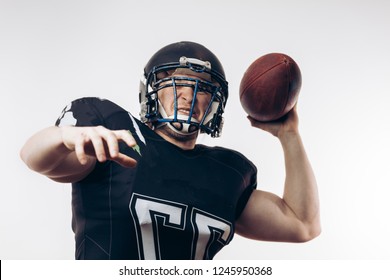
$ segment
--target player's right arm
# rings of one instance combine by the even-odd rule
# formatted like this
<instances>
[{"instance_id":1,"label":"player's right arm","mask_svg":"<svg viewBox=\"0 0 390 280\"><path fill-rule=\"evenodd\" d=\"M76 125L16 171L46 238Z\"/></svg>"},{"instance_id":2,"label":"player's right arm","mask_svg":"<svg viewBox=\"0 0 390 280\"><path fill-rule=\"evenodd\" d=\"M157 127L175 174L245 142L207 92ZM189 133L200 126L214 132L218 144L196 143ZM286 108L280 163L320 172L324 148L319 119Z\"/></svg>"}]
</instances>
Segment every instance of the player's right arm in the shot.
<instances>
[{"instance_id":1,"label":"player's right arm","mask_svg":"<svg viewBox=\"0 0 390 280\"><path fill-rule=\"evenodd\" d=\"M137 164L135 160L119 152L118 141L122 141L131 147L137 144L129 132L125 130L109 130L101 126L91 127L85 127L65 126L61 127L53 126L42 130L30 137L20 151L20 156L29 168L59 182L75 182L84 178L91 172L95 165L97 159L100 163L109 160L113 160L126 167L133 167Z\"/></svg>"}]
</instances>

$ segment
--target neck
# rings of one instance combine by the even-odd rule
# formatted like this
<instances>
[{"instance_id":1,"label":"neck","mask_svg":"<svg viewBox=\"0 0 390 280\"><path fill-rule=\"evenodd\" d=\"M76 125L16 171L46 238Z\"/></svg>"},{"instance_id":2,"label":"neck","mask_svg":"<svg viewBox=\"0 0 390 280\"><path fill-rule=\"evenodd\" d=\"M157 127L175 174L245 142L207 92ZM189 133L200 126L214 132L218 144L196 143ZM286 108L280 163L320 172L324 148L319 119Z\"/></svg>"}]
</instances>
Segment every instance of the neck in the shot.
<instances>
[{"instance_id":1,"label":"neck","mask_svg":"<svg viewBox=\"0 0 390 280\"><path fill-rule=\"evenodd\" d=\"M166 126L156 129L155 132L165 140L175 145L184 150L190 150L194 149L196 142L197 137L197 133L190 135L182 135L175 132L171 129Z\"/></svg>"}]
</instances>

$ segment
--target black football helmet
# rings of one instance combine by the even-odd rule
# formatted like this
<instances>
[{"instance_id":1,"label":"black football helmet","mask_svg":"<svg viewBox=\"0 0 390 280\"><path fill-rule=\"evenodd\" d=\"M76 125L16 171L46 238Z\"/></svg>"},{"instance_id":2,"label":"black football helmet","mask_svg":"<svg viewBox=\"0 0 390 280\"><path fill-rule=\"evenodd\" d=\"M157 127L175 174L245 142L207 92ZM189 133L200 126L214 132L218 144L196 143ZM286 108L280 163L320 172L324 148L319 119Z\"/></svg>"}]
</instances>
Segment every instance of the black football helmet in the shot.
<instances>
[{"instance_id":1,"label":"black football helmet","mask_svg":"<svg viewBox=\"0 0 390 280\"><path fill-rule=\"evenodd\" d=\"M184 41L165 46L154 54L145 67L143 76L141 79L139 97L141 108L140 117L143 122L151 124L154 129L163 125L167 125L179 134L192 134L198 131L207 133L214 137L219 137L221 133L223 122L223 117L222 117L228 96L228 83L225 78L225 74L222 66L219 60L212 52L202 45L192 42ZM184 86L191 87L193 92L193 99L189 115L182 115L178 112L176 88ZM211 98L203 118L199 121L191 117L198 92L210 94ZM171 87L175 98L174 111L173 115L168 116L160 102L158 96L158 91L167 87ZM191 74L188 76L172 75L174 71ZM182 68L187 70L176 71Z\"/></svg>"}]
</instances>

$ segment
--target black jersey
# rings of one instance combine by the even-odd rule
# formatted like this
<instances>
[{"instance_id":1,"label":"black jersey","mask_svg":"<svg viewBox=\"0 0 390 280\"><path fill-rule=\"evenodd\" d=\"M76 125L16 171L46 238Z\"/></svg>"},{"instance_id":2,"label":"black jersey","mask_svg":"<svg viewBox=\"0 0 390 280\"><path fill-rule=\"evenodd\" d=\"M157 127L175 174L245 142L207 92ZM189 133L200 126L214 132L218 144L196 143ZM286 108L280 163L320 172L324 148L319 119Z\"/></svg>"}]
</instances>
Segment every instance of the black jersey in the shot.
<instances>
[{"instance_id":1,"label":"black jersey","mask_svg":"<svg viewBox=\"0 0 390 280\"><path fill-rule=\"evenodd\" d=\"M224 148L198 145L192 150L183 150L165 140L122 108L109 101L96 98L83 98L74 101L65 108L56 125L96 126L101 125L113 130L125 129L131 132L138 145L132 148L120 142L120 151L139 161L136 168L125 168L112 161L97 163L94 169L85 179L72 184L72 227L75 234L76 246L76 259L212 259L218 251L233 239L235 221L243 210L252 191L256 185L256 167L240 153Z\"/></svg>"}]
</instances>

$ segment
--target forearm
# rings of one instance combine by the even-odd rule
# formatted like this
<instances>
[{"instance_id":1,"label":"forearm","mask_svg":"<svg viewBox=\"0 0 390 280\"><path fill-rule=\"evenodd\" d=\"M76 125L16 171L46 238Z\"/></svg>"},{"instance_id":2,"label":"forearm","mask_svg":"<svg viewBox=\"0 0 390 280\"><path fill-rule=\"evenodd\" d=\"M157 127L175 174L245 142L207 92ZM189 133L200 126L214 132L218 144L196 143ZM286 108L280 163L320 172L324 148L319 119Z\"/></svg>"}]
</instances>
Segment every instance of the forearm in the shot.
<instances>
[{"instance_id":1,"label":"forearm","mask_svg":"<svg viewBox=\"0 0 390 280\"><path fill-rule=\"evenodd\" d=\"M119 151L118 141L124 141L130 148L136 145L135 140L127 130L110 130L102 126L81 127L65 126L63 127L49 127L33 135L25 144L20 153L22 159L31 169L40 173L56 181L63 182L74 182L80 180L89 174L93 169L97 160L104 162L111 159L125 167L132 167L136 166L137 161Z\"/></svg>"},{"instance_id":2,"label":"forearm","mask_svg":"<svg viewBox=\"0 0 390 280\"><path fill-rule=\"evenodd\" d=\"M279 138L281 142L284 151L286 175L283 199L299 220L305 224L310 225L311 229L318 230L320 226L319 219L319 202L317 185L314 173L306 153L299 133L295 132L293 133L289 133Z\"/></svg>"},{"instance_id":3,"label":"forearm","mask_svg":"<svg viewBox=\"0 0 390 280\"><path fill-rule=\"evenodd\" d=\"M27 141L20 151L20 155L22 159L26 164L29 168L35 171L46 175L49 172L55 168L73 152L71 150L67 149L62 140L61 128L52 126L54 127L49 127L38 132L28 139Z\"/></svg>"}]
</instances>

